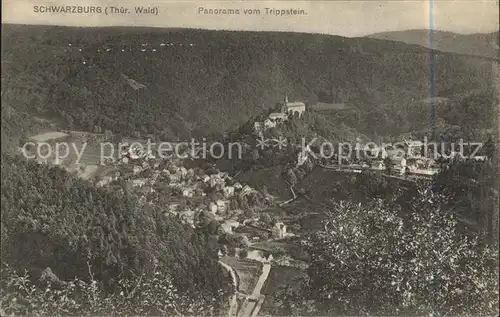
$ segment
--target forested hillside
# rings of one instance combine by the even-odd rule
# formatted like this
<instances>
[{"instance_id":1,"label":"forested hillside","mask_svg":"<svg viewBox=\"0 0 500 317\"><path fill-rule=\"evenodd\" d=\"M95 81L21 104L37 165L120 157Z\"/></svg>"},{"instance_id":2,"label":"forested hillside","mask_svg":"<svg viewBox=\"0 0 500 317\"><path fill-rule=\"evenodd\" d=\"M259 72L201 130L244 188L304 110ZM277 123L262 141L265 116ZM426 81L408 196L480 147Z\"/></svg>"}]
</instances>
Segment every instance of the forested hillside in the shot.
<instances>
[{"instance_id":1,"label":"forested hillside","mask_svg":"<svg viewBox=\"0 0 500 317\"><path fill-rule=\"evenodd\" d=\"M291 33L263 33L191 30L109 28L105 29L3 25L2 103L21 112L62 119L66 127L91 130L96 126L127 134L136 131L153 134L164 139L177 139L216 133L236 127L255 115L271 107L287 93L291 99L309 101L321 98L348 102L362 118L392 116L387 107L395 108L429 97L432 88L437 96L452 97L465 91L488 91L491 81L491 63L484 59L434 51L432 58L427 49L402 43L374 39ZM380 129L379 134L388 132Z\"/></svg>"},{"instance_id":2,"label":"forested hillside","mask_svg":"<svg viewBox=\"0 0 500 317\"><path fill-rule=\"evenodd\" d=\"M83 181L61 169L26 161L2 154L2 208L1 212L2 234L2 267L7 264L20 272L27 271L31 280L37 282L44 276L43 271L49 267L58 280L67 281L76 277L84 281L97 280L102 292L112 294L131 291L133 287L119 286L122 279L141 280L136 284L153 282L156 273L169 278L177 290L192 300L209 304L216 308L225 292L228 281L217 261L216 253L203 236L171 216L166 216L160 208L139 205L137 199L130 193L110 192ZM114 313L96 310L95 314ZM28 315L37 312L27 310ZM139 300L140 305L147 303Z\"/></svg>"}]
</instances>

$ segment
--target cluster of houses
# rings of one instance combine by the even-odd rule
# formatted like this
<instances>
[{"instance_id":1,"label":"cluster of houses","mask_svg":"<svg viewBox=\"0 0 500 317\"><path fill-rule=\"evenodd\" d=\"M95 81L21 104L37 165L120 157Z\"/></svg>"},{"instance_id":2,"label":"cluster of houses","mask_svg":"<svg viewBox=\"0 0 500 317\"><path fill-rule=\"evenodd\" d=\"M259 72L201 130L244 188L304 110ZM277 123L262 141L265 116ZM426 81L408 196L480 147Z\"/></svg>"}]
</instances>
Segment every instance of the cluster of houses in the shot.
<instances>
[{"instance_id":1,"label":"cluster of houses","mask_svg":"<svg viewBox=\"0 0 500 317\"><path fill-rule=\"evenodd\" d=\"M469 157L467 153L462 153L458 151L454 151L450 149L446 150L442 148L440 149L433 145L431 146L427 145L427 149L425 149L426 144L418 140L406 140L405 138L403 148L405 155L402 156L399 149L395 149L391 147L388 149L383 149L381 155L384 160L388 156L399 171L401 175L408 173L430 175L436 174L441 168L448 168L450 161L459 160L466 160L483 161L487 159L487 157L477 155ZM442 147L447 144L442 143ZM444 152L450 152L447 154Z\"/></svg>"},{"instance_id":2,"label":"cluster of houses","mask_svg":"<svg viewBox=\"0 0 500 317\"><path fill-rule=\"evenodd\" d=\"M320 159L320 164L325 167L333 167L349 169L355 172L360 172L365 169L388 171L389 170L399 173L400 175L411 174L418 176L430 176L434 175L444 168L448 168L453 162L462 160L485 161L488 157L475 155L469 158L466 153L449 150L439 149L435 149L433 144L425 149L426 144L418 140L405 140L396 146L388 145L378 149L373 143L370 147L369 143L365 144L357 142L348 153L343 152L339 159L339 153L333 153L331 156ZM317 157L317 154L312 155L312 149L308 147L305 151L301 151L297 157L296 167L300 166L313 157ZM385 165L390 163L390 168ZM442 153L450 152L446 154Z\"/></svg>"},{"instance_id":3,"label":"cluster of houses","mask_svg":"<svg viewBox=\"0 0 500 317\"><path fill-rule=\"evenodd\" d=\"M151 152L141 152L130 146L122 159L115 162L115 168L110 170L106 175L101 175L97 182L98 186L114 185L123 180L139 197L139 202L143 204L152 203L166 204L167 212L178 217L195 228L200 215L208 219L218 221L221 229L228 234L241 235L246 233L240 231L249 228L262 232L269 232L269 237L280 238L286 236L286 226L282 223L276 223L273 228L267 228L259 224L258 218L241 219L244 211L233 205L232 200L237 200L249 195L258 195L259 191L235 181L225 172L221 172L214 168L209 172L198 167L192 168L184 168L182 159L157 159ZM163 192L167 187L170 195ZM195 203L185 204L186 200ZM208 198L206 192L210 193Z\"/></svg>"},{"instance_id":4,"label":"cluster of houses","mask_svg":"<svg viewBox=\"0 0 500 317\"><path fill-rule=\"evenodd\" d=\"M287 226L281 221L277 221L273 224L269 226L268 224L263 224L258 217L244 219L241 223L237 222L235 223L234 218L230 224L229 233L233 233L237 235L241 235L243 234L249 238L250 240L257 241L262 239L262 237L269 237L275 239L280 239L294 235L287 232Z\"/></svg>"}]
</instances>

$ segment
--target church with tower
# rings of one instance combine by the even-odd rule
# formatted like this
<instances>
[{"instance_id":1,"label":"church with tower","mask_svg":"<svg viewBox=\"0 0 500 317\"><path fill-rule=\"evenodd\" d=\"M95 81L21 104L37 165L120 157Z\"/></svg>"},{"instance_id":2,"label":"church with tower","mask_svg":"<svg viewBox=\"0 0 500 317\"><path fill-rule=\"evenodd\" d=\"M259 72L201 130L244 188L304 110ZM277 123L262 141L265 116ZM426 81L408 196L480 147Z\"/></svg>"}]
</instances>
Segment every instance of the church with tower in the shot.
<instances>
[{"instance_id":1,"label":"church with tower","mask_svg":"<svg viewBox=\"0 0 500 317\"><path fill-rule=\"evenodd\" d=\"M301 117L304 112L305 112L306 108L305 104L302 102L289 102L288 97L288 95L285 95L284 100L284 102L281 108L281 113L284 113L288 115Z\"/></svg>"},{"instance_id":2,"label":"church with tower","mask_svg":"<svg viewBox=\"0 0 500 317\"><path fill-rule=\"evenodd\" d=\"M265 121L261 122L254 122L254 129L257 133L267 129L275 127L276 125L287 121L289 117L296 117L300 118L306 109L305 103L301 102L289 102L287 94L285 95L283 103L278 103L276 109L277 112L273 112L269 114Z\"/></svg>"}]
</instances>

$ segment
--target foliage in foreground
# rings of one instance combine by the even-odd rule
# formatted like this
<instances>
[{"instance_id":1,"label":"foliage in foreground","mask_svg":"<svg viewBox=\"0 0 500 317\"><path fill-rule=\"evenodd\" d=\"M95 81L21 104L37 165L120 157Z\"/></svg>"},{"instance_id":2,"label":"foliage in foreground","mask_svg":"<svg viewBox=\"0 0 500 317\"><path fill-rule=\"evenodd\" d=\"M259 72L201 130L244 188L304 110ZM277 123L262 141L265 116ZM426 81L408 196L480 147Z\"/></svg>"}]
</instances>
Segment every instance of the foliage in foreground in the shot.
<instances>
[{"instance_id":1,"label":"foliage in foreground","mask_svg":"<svg viewBox=\"0 0 500 317\"><path fill-rule=\"evenodd\" d=\"M35 316L122 316L126 315L137 316L149 316L153 315L172 316L211 316L216 315L215 304L220 298L211 297L195 297L179 291L173 284L169 276L156 270L153 276L147 277L143 275L133 279L119 279L118 284L119 292L108 294L101 289L98 282L93 279L88 283L76 278L68 282L64 282L57 280L46 280L41 283L34 283L27 272L19 274L6 265L2 270L2 281L1 286L2 296L0 300L0 311L3 316L11 315L16 316L24 315ZM219 297L223 295L221 291Z\"/></svg>"},{"instance_id":2,"label":"foliage in foreground","mask_svg":"<svg viewBox=\"0 0 500 317\"><path fill-rule=\"evenodd\" d=\"M412 204L412 211L404 214L395 207L375 201L367 205L348 203L337 204L335 210L331 212L323 230L310 235L304 245L312 258L306 279L299 291L283 288L278 297L280 314L322 315L498 315L498 279L497 252L487 246L481 245L479 237L465 236L459 229L458 223L452 214L439 207L442 197L427 190L422 190Z\"/></svg>"}]
</instances>

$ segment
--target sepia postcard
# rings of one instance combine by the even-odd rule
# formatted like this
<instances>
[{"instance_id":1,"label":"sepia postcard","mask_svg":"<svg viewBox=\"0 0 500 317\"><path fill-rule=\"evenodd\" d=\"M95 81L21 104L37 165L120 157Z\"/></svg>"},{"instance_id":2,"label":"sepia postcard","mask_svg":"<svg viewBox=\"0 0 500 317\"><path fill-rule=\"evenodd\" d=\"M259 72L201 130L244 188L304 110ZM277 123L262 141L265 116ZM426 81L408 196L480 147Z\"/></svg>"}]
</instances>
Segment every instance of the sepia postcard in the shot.
<instances>
[{"instance_id":1,"label":"sepia postcard","mask_svg":"<svg viewBox=\"0 0 500 317\"><path fill-rule=\"evenodd\" d=\"M493 316L499 315L500 105L499 8L498 0L363 0L359 1L169 0L4 0L2 4L1 99L1 195L0 316L202 316L225 317L312 316Z\"/></svg>"}]
</instances>

